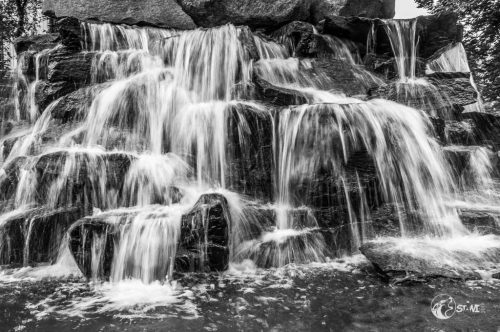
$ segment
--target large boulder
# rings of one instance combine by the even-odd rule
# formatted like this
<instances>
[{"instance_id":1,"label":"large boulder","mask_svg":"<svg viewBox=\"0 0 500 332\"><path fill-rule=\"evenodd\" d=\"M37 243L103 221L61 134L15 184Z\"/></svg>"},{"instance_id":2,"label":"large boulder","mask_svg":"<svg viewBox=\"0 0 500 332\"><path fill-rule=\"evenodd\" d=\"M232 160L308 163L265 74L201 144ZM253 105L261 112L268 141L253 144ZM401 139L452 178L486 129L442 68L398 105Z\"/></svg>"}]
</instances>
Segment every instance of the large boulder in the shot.
<instances>
[{"instance_id":1,"label":"large boulder","mask_svg":"<svg viewBox=\"0 0 500 332\"><path fill-rule=\"evenodd\" d=\"M349 17L329 15L324 22L324 32L341 38L349 39L361 46L359 50L363 50L365 45L369 45L371 49L368 51L381 55L392 57L393 53L389 37L385 29L386 21L379 19L375 19L360 17ZM416 39L418 42L417 57L428 58L434 55L437 51L462 40L462 28L457 22L457 15L453 13L443 13L438 15L420 16L416 18Z\"/></svg>"},{"instance_id":2,"label":"large boulder","mask_svg":"<svg viewBox=\"0 0 500 332\"><path fill-rule=\"evenodd\" d=\"M491 235L484 238L485 243L479 251L468 250L466 246L452 246L444 240L436 239L405 239L383 238L363 244L359 250L371 261L381 275L390 280L398 282L441 277L456 279L475 280L483 278L477 270L496 270L500 265L500 250L498 246L498 237ZM496 240L497 244L488 246ZM464 241L471 240L464 237Z\"/></svg>"},{"instance_id":3,"label":"large boulder","mask_svg":"<svg viewBox=\"0 0 500 332\"><path fill-rule=\"evenodd\" d=\"M428 76L425 80L412 81L406 82L394 81L386 85L381 86L371 91L372 98L382 98L398 102L414 108L421 109L433 116L437 116L444 119L454 119L459 117L465 106L476 103L477 101L477 92L471 83L469 78L455 76L461 73L439 73L439 75Z\"/></svg>"},{"instance_id":4,"label":"large boulder","mask_svg":"<svg viewBox=\"0 0 500 332\"><path fill-rule=\"evenodd\" d=\"M174 268L175 272L199 272L222 271L228 268L229 260L229 241L231 229L231 215L226 198L219 194L207 194L201 196L195 205L182 216L180 227L180 235L176 253ZM69 248L83 274L89 278L109 278L114 255L127 228L139 214L154 223L155 218L165 217L152 211L156 208L161 212L161 207L150 206L143 209L134 208L127 210L123 209L107 212L84 218L73 225L69 231ZM155 269L158 278L165 278L164 274L159 273L169 262L161 262ZM148 215L144 216L146 210Z\"/></svg>"},{"instance_id":5,"label":"large boulder","mask_svg":"<svg viewBox=\"0 0 500 332\"><path fill-rule=\"evenodd\" d=\"M43 5L43 11L46 15L58 17L74 17L81 20L94 20L119 24L147 24L166 28L189 29L194 29L196 26L193 21L181 8L174 0L151 0L141 1L125 0L121 1L103 0L44 0Z\"/></svg>"},{"instance_id":6,"label":"large boulder","mask_svg":"<svg viewBox=\"0 0 500 332\"><path fill-rule=\"evenodd\" d=\"M28 209L19 213L10 213L9 217L6 217L0 228L0 264L21 264L28 265L47 262L54 263L57 258L61 244L67 231L72 223L83 216L83 210L78 208L71 208L55 210L51 210L44 208L37 208L35 209Z\"/></svg>"},{"instance_id":7,"label":"large boulder","mask_svg":"<svg viewBox=\"0 0 500 332\"><path fill-rule=\"evenodd\" d=\"M279 75L281 68L265 61L259 62L254 66L254 83L256 83L257 90L265 100L281 106L303 104L305 100L309 103L318 102L318 94L310 89L302 89L304 88L314 86L317 91L331 91L335 93L342 93L348 96L354 96L367 95L369 90L378 85L376 81L367 79L362 69L343 60L332 58L318 58L316 59L298 59L297 67L288 77L282 78L283 75Z\"/></svg>"},{"instance_id":8,"label":"large boulder","mask_svg":"<svg viewBox=\"0 0 500 332\"><path fill-rule=\"evenodd\" d=\"M196 24L203 27L213 27L222 25L228 23L232 23L238 25L247 25L253 28L275 28L280 25L293 21L307 21L310 15L311 4L312 0L276 0L272 1L266 0L177 0L184 11L191 16Z\"/></svg>"},{"instance_id":9,"label":"large boulder","mask_svg":"<svg viewBox=\"0 0 500 332\"><path fill-rule=\"evenodd\" d=\"M470 112L463 112L460 117L464 120L468 120L472 122L474 131L473 132L477 142L485 145L488 144L495 146L497 150L500 149L500 111L492 112L483 112L474 111Z\"/></svg>"}]
</instances>

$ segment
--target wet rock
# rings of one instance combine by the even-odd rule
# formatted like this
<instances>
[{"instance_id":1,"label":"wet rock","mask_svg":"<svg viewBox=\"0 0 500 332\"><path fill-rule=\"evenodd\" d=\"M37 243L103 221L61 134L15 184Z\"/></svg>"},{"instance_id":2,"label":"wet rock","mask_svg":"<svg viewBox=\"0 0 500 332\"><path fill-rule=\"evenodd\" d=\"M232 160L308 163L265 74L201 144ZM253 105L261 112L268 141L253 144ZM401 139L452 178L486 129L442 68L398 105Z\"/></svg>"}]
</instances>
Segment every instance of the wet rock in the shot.
<instances>
[{"instance_id":1,"label":"wet rock","mask_svg":"<svg viewBox=\"0 0 500 332\"><path fill-rule=\"evenodd\" d=\"M182 216L181 223L181 230L174 267L175 272L198 272L225 271L229 263L229 235L231 224L231 216L226 198L219 194L207 194L202 196L189 212ZM120 230L133 220L141 211L137 209L129 209L131 210L113 211L85 218L75 223L69 231L69 248L82 272L86 277L104 279L109 278L114 254L120 244ZM154 214L150 217L155 218Z\"/></svg>"},{"instance_id":2,"label":"wet rock","mask_svg":"<svg viewBox=\"0 0 500 332\"><path fill-rule=\"evenodd\" d=\"M481 279L481 275L475 271L479 269L490 270L500 263L500 249L496 248L485 248L482 252L478 254L459 249L449 250L439 245L439 242L426 241L413 239L397 239L386 238L375 241L366 243L361 246L360 250L374 265L378 272L390 280L399 282L410 279L424 279L442 277L456 279L474 280ZM407 245L403 241L408 241Z\"/></svg>"},{"instance_id":3,"label":"wet rock","mask_svg":"<svg viewBox=\"0 0 500 332\"><path fill-rule=\"evenodd\" d=\"M112 225L105 222L97 217L88 217L73 224L68 232L69 236L69 248L77 264L84 276L91 279L107 279L111 274L111 269L115 247L115 243L117 243L119 235L116 228Z\"/></svg>"},{"instance_id":4,"label":"wet rock","mask_svg":"<svg viewBox=\"0 0 500 332\"><path fill-rule=\"evenodd\" d=\"M477 232L483 234L493 234L500 235L500 213L492 211L487 211L460 209L460 218L462 222L470 231Z\"/></svg>"},{"instance_id":5,"label":"wet rock","mask_svg":"<svg viewBox=\"0 0 500 332\"><path fill-rule=\"evenodd\" d=\"M106 204L106 197L102 197L104 189L107 192L116 191L119 198L125 175L134 157L123 153L96 153L91 151L71 152L61 151L43 155L38 159L35 167L37 174L37 198L40 204L45 204L49 199L59 207L79 205L88 208L96 207L105 208L100 204ZM55 198L51 188L57 181L65 185L59 188Z\"/></svg>"},{"instance_id":6,"label":"wet rock","mask_svg":"<svg viewBox=\"0 0 500 332\"><path fill-rule=\"evenodd\" d=\"M51 103L64 96L74 91L76 87L74 85L64 81L60 82L56 82L52 83L47 81L39 81L36 86L35 91L35 101L40 115Z\"/></svg>"},{"instance_id":7,"label":"wet rock","mask_svg":"<svg viewBox=\"0 0 500 332\"><path fill-rule=\"evenodd\" d=\"M222 271L227 269L229 262L229 235L231 224L231 216L226 198L218 194L210 194L202 196L192 209L187 214L182 217L181 235L178 254L176 259L175 270L179 272L199 272Z\"/></svg>"},{"instance_id":8,"label":"wet rock","mask_svg":"<svg viewBox=\"0 0 500 332\"><path fill-rule=\"evenodd\" d=\"M437 138L443 142L446 141L446 125L444 120L440 118L431 116L430 115L429 119L431 122L434 129L434 133Z\"/></svg>"},{"instance_id":9,"label":"wet rock","mask_svg":"<svg viewBox=\"0 0 500 332\"><path fill-rule=\"evenodd\" d=\"M227 177L226 182L230 190L243 194L247 196L266 201L272 201L273 191L272 185L273 159L268 157L273 155L273 119L271 113L249 104L242 103L231 106L228 121L228 148L227 150L228 160L232 161L228 166ZM240 132L239 128L242 128L244 132Z\"/></svg>"},{"instance_id":10,"label":"wet rock","mask_svg":"<svg viewBox=\"0 0 500 332\"><path fill-rule=\"evenodd\" d=\"M417 18L418 33L420 46L420 50L419 52L421 57L428 58L447 45L462 41L462 29L458 23L458 18L457 14L449 12L435 15L425 16L421 16Z\"/></svg>"},{"instance_id":11,"label":"wet rock","mask_svg":"<svg viewBox=\"0 0 500 332\"><path fill-rule=\"evenodd\" d=\"M58 44L59 40L59 34L55 33L45 34L30 36L25 36L17 38L14 42L15 52L19 55L24 52L29 51L35 52L39 52L45 49L49 49L53 48Z\"/></svg>"},{"instance_id":12,"label":"wet rock","mask_svg":"<svg viewBox=\"0 0 500 332\"><path fill-rule=\"evenodd\" d=\"M252 59L252 60L256 61L260 60L259 52L255 43L254 37L253 33L250 28L246 26L241 26L243 27L239 27L239 33L238 37L242 44L248 56L248 60Z\"/></svg>"},{"instance_id":13,"label":"wet rock","mask_svg":"<svg viewBox=\"0 0 500 332\"><path fill-rule=\"evenodd\" d=\"M461 118L465 120L471 121L473 125L475 136L481 144L488 145L492 145L499 149L500 145L500 112L480 112L474 111L472 112L465 112L461 114Z\"/></svg>"},{"instance_id":14,"label":"wet rock","mask_svg":"<svg viewBox=\"0 0 500 332\"><path fill-rule=\"evenodd\" d=\"M74 53L73 51L66 48L62 48L53 52L49 55L47 72L41 78L53 83L62 81L75 86L75 89L87 85L91 82L91 75L92 61L94 58L95 54L91 52L79 53Z\"/></svg>"},{"instance_id":15,"label":"wet rock","mask_svg":"<svg viewBox=\"0 0 500 332\"><path fill-rule=\"evenodd\" d=\"M68 94L64 93L59 93L56 95L64 95L51 110L52 118L63 121L62 123L82 121L87 114L85 113L91 105L94 98L110 84L105 83L103 84L93 85L89 87L82 88ZM51 95L45 93L42 95Z\"/></svg>"},{"instance_id":16,"label":"wet rock","mask_svg":"<svg viewBox=\"0 0 500 332\"><path fill-rule=\"evenodd\" d=\"M480 158L487 157L494 170L499 162L498 155L487 148L476 146L448 146L443 148L443 152L450 164L457 182L464 186L476 186L474 180L477 176L474 172L473 165L476 161L473 159L479 154Z\"/></svg>"},{"instance_id":17,"label":"wet rock","mask_svg":"<svg viewBox=\"0 0 500 332\"><path fill-rule=\"evenodd\" d=\"M300 59L299 62L297 75L300 76L296 85L300 85L300 80L304 80L315 85L318 90L331 91L339 93L343 93L349 96L355 96L366 95L370 88L377 84L375 82L367 81L358 68L342 60L330 58L320 58L316 59ZM254 69L254 81L258 91L263 99L279 106L303 104L305 100L312 104L315 100L315 95L305 89L288 87L286 84L280 85L265 80L265 75L257 65Z\"/></svg>"},{"instance_id":18,"label":"wet rock","mask_svg":"<svg viewBox=\"0 0 500 332\"><path fill-rule=\"evenodd\" d=\"M259 100L264 100L274 105L279 106L298 105L307 103L308 97L307 95L299 91L276 86L259 77L255 75L253 81L255 85L257 92Z\"/></svg>"},{"instance_id":19,"label":"wet rock","mask_svg":"<svg viewBox=\"0 0 500 332\"><path fill-rule=\"evenodd\" d=\"M366 67L372 71L381 75L389 80L397 79L399 74L398 73L397 64L395 58L384 55L378 55L374 53L370 53L365 56L364 63ZM420 77L425 75L425 70L426 62L421 58L416 58L416 76Z\"/></svg>"},{"instance_id":20,"label":"wet rock","mask_svg":"<svg viewBox=\"0 0 500 332\"><path fill-rule=\"evenodd\" d=\"M448 144L459 145L473 145L477 143L476 134L477 130L473 121L469 119L470 120L456 121L446 121L445 132L446 141Z\"/></svg>"},{"instance_id":21,"label":"wet rock","mask_svg":"<svg viewBox=\"0 0 500 332\"><path fill-rule=\"evenodd\" d=\"M54 263L56 259L62 242L65 236L67 231L72 223L82 217L83 210L77 208L73 208L58 210L49 210L45 208L37 208L13 215L3 223L0 229L0 237L2 241L0 243L0 264L20 264L29 265L39 263Z\"/></svg>"},{"instance_id":22,"label":"wet rock","mask_svg":"<svg viewBox=\"0 0 500 332\"><path fill-rule=\"evenodd\" d=\"M230 23L237 25L246 25L252 28L275 28L283 24L293 21L307 21L310 14L311 0L278 0L274 1L258 0L254 1L246 0L177 0L182 8L194 21L198 25L204 27L214 27Z\"/></svg>"},{"instance_id":23,"label":"wet rock","mask_svg":"<svg viewBox=\"0 0 500 332\"><path fill-rule=\"evenodd\" d=\"M288 47L290 54L299 57L324 57L333 56L337 53L334 47L335 40L328 40L326 36L316 33L314 25L305 22L295 21L286 25L272 33L272 37L280 41L280 42Z\"/></svg>"},{"instance_id":24,"label":"wet rock","mask_svg":"<svg viewBox=\"0 0 500 332\"><path fill-rule=\"evenodd\" d=\"M186 30L197 28L193 21L181 8L174 0L147 0L142 2L138 2L129 0L124 1L98 0L89 1L85 0L70 1L66 0L44 0L42 9L45 15L61 18L64 17L72 17L82 20L94 20L119 24L139 25L144 24L168 28L174 28Z\"/></svg>"},{"instance_id":25,"label":"wet rock","mask_svg":"<svg viewBox=\"0 0 500 332\"><path fill-rule=\"evenodd\" d=\"M370 91L372 98L382 98L398 102L417 109L422 109L431 115L440 117L446 119L451 119L458 118L464 106L477 103L477 92L471 84L469 78L442 78L430 77L426 81L404 82L396 81Z\"/></svg>"},{"instance_id":26,"label":"wet rock","mask_svg":"<svg viewBox=\"0 0 500 332\"><path fill-rule=\"evenodd\" d=\"M337 37L349 40L358 44L358 45L366 47L369 35L373 27L378 24L379 21L361 17L328 16L324 23L324 30L323 32ZM361 51L363 48L359 47ZM373 30L377 32L377 29ZM382 52L376 52L379 54Z\"/></svg>"},{"instance_id":27,"label":"wet rock","mask_svg":"<svg viewBox=\"0 0 500 332\"><path fill-rule=\"evenodd\" d=\"M81 51L83 42L82 37L82 30L81 25L79 20L73 17L67 17L60 20L56 23L59 29L59 34L61 42L67 49L76 52Z\"/></svg>"},{"instance_id":28,"label":"wet rock","mask_svg":"<svg viewBox=\"0 0 500 332\"><path fill-rule=\"evenodd\" d=\"M391 57L393 53L389 38L384 27L384 21L377 19L373 19L358 17L351 17L335 16L331 15L326 18L324 25L324 32L334 36L351 40L359 45L361 52L367 44L371 44L370 47L372 52L381 56L383 55ZM421 16L416 18L418 47L417 57L425 59L431 57L439 50L451 44L461 41L461 29L457 22L457 18L456 14L450 13L437 14L439 15Z\"/></svg>"}]
</instances>

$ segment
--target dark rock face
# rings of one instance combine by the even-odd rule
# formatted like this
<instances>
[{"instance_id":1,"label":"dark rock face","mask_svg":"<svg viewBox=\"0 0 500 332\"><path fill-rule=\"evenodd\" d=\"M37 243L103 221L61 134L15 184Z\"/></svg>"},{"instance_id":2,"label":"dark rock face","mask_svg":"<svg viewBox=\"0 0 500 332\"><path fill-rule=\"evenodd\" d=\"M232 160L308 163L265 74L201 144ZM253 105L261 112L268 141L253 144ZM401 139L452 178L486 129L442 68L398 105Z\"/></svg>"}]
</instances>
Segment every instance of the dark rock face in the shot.
<instances>
[{"instance_id":1,"label":"dark rock face","mask_svg":"<svg viewBox=\"0 0 500 332\"><path fill-rule=\"evenodd\" d=\"M104 197L100 197L102 193L101 189L121 191L123 180L133 158L129 155L118 153L110 153L99 155L87 155L83 153L68 153L63 151L43 155L37 162L35 168L37 172L37 197L41 205L46 204L49 199L57 199L54 197L50 197L50 188L66 169L72 171L66 175L66 184L62 189L55 204L59 207L75 206L76 205L85 207L88 212L93 207L105 208L103 206L99 206L97 202L105 202ZM102 188L98 179L106 179L106 188ZM97 201L93 198L96 197Z\"/></svg>"},{"instance_id":2,"label":"dark rock face","mask_svg":"<svg viewBox=\"0 0 500 332\"><path fill-rule=\"evenodd\" d=\"M272 37L288 47L289 53L296 57L300 57L321 58L319 57L333 58L340 57L339 50L346 44L349 48L355 59L358 51L355 45L349 42L345 43L345 42L328 36L317 33L315 27L309 23L298 21L294 21L282 27L271 34Z\"/></svg>"},{"instance_id":3,"label":"dark rock face","mask_svg":"<svg viewBox=\"0 0 500 332\"><path fill-rule=\"evenodd\" d=\"M440 49L456 42L462 42L462 28L457 24L458 16L454 13L443 13L443 14L427 16L420 16L417 23L419 36L421 44L420 49L420 55L425 58L429 58Z\"/></svg>"},{"instance_id":4,"label":"dark rock face","mask_svg":"<svg viewBox=\"0 0 500 332\"><path fill-rule=\"evenodd\" d=\"M82 46L82 32L81 25L79 20L73 17L67 17L62 19L57 22L57 26L59 27L59 32L61 43L68 49L77 52L81 50Z\"/></svg>"},{"instance_id":5,"label":"dark rock face","mask_svg":"<svg viewBox=\"0 0 500 332\"><path fill-rule=\"evenodd\" d=\"M426 84L407 82L393 82L371 91L372 98L381 98L395 101L417 109L422 109L431 115L435 116L437 115L443 118L448 119L458 118L463 110L463 106L474 104L477 100L477 92L471 84L469 78L445 78L429 77Z\"/></svg>"},{"instance_id":6,"label":"dark rock face","mask_svg":"<svg viewBox=\"0 0 500 332\"><path fill-rule=\"evenodd\" d=\"M111 273L111 268L115 247L115 243L118 239L118 234L116 234L114 227L97 218L85 218L75 223L69 231L69 248L76 262L84 276L88 278L92 278L109 277ZM92 276L92 264L94 264L95 274Z\"/></svg>"},{"instance_id":7,"label":"dark rock face","mask_svg":"<svg viewBox=\"0 0 500 332\"><path fill-rule=\"evenodd\" d=\"M229 235L231 224L231 218L227 200L220 194L208 194L202 196L190 211L182 216L180 241L178 245L174 268L175 272L201 272L222 271L226 269L229 263ZM106 222L105 216L110 216L105 214L86 218L76 222L69 232L69 247L78 265L85 276L89 278L109 278L113 260L114 251L120 240L120 228L123 224L111 224ZM114 217L125 220L131 220L136 212L132 211L114 215ZM94 275L92 275L92 267L94 267Z\"/></svg>"},{"instance_id":8,"label":"dark rock face","mask_svg":"<svg viewBox=\"0 0 500 332\"><path fill-rule=\"evenodd\" d=\"M474 130L474 135L478 141L482 144L487 144L495 146L496 148L500 147L500 112L479 112L475 111L473 112L465 112L461 114L461 119L472 121Z\"/></svg>"},{"instance_id":9,"label":"dark rock face","mask_svg":"<svg viewBox=\"0 0 500 332\"><path fill-rule=\"evenodd\" d=\"M75 1L59 0L45 0L43 3L43 11L46 15L58 17L74 17L80 20L94 20L121 24L141 24L145 23L162 27L182 29L193 29L196 27L192 19L184 13L178 4L173 0L149 0L140 2L128 0L126 1L114 1L108 0L102 1L98 0L94 1L82 0Z\"/></svg>"},{"instance_id":10,"label":"dark rock face","mask_svg":"<svg viewBox=\"0 0 500 332\"><path fill-rule=\"evenodd\" d=\"M476 134L477 130L472 120L466 120L462 121L446 121L445 131L446 143L454 145L473 145L477 143Z\"/></svg>"},{"instance_id":11,"label":"dark rock face","mask_svg":"<svg viewBox=\"0 0 500 332\"><path fill-rule=\"evenodd\" d=\"M47 49L55 47L59 41L59 34L55 33L50 34L46 34L33 36L26 36L17 38L14 43L15 50L17 54L20 54L27 51L38 52Z\"/></svg>"},{"instance_id":12,"label":"dark rock face","mask_svg":"<svg viewBox=\"0 0 500 332\"><path fill-rule=\"evenodd\" d=\"M175 265L175 270L179 272L199 272L222 271L227 269L229 262L229 236L231 221L230 213L226 199L224 196L216 194L203 195L188 214L182 216L182 224L180 246Z\"/></svg>"},{"instance_id":13,"label":"dark rock face","mask_svg":"<svg viewBox=\"0 0 500 332\"><path fill-rule=\"evenodd\" d=\"M500 263L500 250L496 248L485 249L480 256L460 250L450 251L433 245L428 243L414 243L408 244L409 250L405 250L403 242L399 243L389 239L385 241L370 242L363 244L360 250L373 264L380 273L391 281L401 282L407 280L421 279L443 277L455 279L472 280L481 279L481 275L475 271L480 268L487 270L494 268L494 265ZM420 251L415 251L416 248L420 248Z\"/></svg>"},{"instance_id":14,"label":"dark rock face","mask_svg":"<svg viewBox=\"0 0 500 332\"><path fill-rule=\"evenodd\" d=\"M276 86L255 75L254 79L254 83L256 87L258 95L260 100L265 100L274 105L279 106L295 105L306 104L308 99L307 95L299 91L288 89L281 87Z\"/></svg>"},{"instance_id":15,"label":"dark rock face","mask_svg":"<svg viewBox=\"0 0 500 332\"><path fill-rule=\"evenodd\" d=\"M299 70L304 80L314 83L318 89L326 91L334 91L352 96L366 95L374 83L366 81L362 75L358 75L359 69L343 60L328 58L318 58L310 60L302 58L299 62ZM300 89L290 88L286 84L280 85L269 82L262 76L257 64L257 68L254 68L254 81L261 98L277 106L296 105L303 104L307 102L312 103L314 100L314 96Z\"/></svg>"},{"instance_id":16,"label":"dark rock face","mask_svg":"<svg viewBox=\"0 0 500 332\"><path fill-rule=\"evenodd\" d=\"M490 212L486 211L482 211L462 210L460 213L460 218L462 222L470 231L477 232L481 234L493 234L500 235L500 228L497 221L499 220L500 216L498 213Z\"/></svg>"},{"instance_id":17,"label":"dark rock face","mask_svg":"<svg viewBox=\"0 0 500 332\"><path fill-rule=\"evenodd\" d=\"M51 110L52 118L63 121L61 123L75 122L82 121L86 115L84 112L91 106L93 99L103 90L109 85L105 83L79 89L71 93L64 95Z\"/></svg>"},{"instance_id":18,"label":"dark rock face","mask_svg":"<svg viewBox=\"0 0 500 332\"><path fill-rule=\"evenodd\" d=\"M179 4L186 13L191 16L196 24L202 27L214 27L228 23L232 23L236 25L246 25L255 28L272 28L295 20L307 21L310 14L311 0L278 0L274 1L260 0L178 0Z\"/></svg>"},{"instance_id":19,"label":"dark rock face","mask_svg":"<svg viewBox=\"0 0 500 332\"><path fill-rule=\"evenodd\" d=\"M379 21L361 17L349 17L335 16L331 16L326 19L324 25L324 33L330 34L338 37L347 39L362 45L366 45L369 35L373 25Z\"/></svg>"},{"instance_id":20,"label":"dark rock face","mask_svg":"<svg viewBox=\"0 0 500 332\"><path fill-rule=\"evenodd\" d=\"M45 262L55 262L60 246L67 231L74 222L83 216L83 211L78 208L73 208L49 211L43 208L26 211L24 214L15 216L7 221L0 231L0 251L3 255L0 258L0 264L24 264L28 265Z\"/></svg>"},{"instance_id":21,"label":"dark rock face","mask_svg":"<svg viewBox=\"0 0 500 332\"><path fill-rule=\"evenodd\" d=\"M241 193L245 195L266 201L272 201L273 197L272 177L273 171L273 159L268 157L273 155L273 122L272 113L254 108L252 106L244 104L238 104L230 108L231 115L228 120L227 129L228 127L228 159L232 161L228 168L228 177L227 182L230 190ZM237 128L245 128L247 134L242 135Z\"/></svg>"}]
</instances>

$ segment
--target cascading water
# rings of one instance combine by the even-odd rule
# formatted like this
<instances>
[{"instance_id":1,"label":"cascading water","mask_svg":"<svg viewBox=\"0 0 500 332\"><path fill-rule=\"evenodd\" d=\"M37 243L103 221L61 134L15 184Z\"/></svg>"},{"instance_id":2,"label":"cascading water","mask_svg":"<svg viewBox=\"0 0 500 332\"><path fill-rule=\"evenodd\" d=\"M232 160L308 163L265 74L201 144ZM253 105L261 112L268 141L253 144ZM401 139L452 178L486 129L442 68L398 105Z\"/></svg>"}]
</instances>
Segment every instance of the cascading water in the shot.
<instances>
[{"instance_id":1,"label":"cascading water","mask_svg":"<svg viewBox=\"0 0 500 332\"><path fill-rule=\"evenodd\" d=\"M395 65L398 76L398 80L395 84L395 100L400 103L426 111L430 115L448 119L453 117L453 106L448 96L442 92L427 79L418 77L417 69L419 59L417 55L419 40L417 25L418 19L411 19L409 20L384 20L383 25L385 31L389 39L394 56Z\"/></svg>"},{"instance_id":2,"label":"cascading water","mask_svg":"<svg viewBox=\"0 0 500 332\"><path fill-rule=\"evenodd\" d=\"M61 100L56 100L41 113L28 135L19 139L4 163L2 181L9 181L13 165L22 164L13 200L2 211L7 219L35 208L62 209L77 208L89 219L95 218L104 223L116 242L111 265L110 280L139 279L145 283L172 278L183 230L201 223L204 234L196 234L200 261L208 260L209 202L200 203L200 213L191 210L204 194L223 195L229 209L218 212L232 221L226 229L218 230L229 237L227 246L231 263L251 259L260 266L276 266L325 260L330 255L331 240L325 233L324 219L339 224L328 232L347 231L350 240L338 246L345 252L357 251L361 243L373 237L371 209L384 203L396 205L402 237L426 234L435 237L450 237L466 233L455 209L444 203L453 193L449 171L435 140L427 117L423 112L388 101L374 100L366 102L329 89L333 79L327 75L304 75L313 65L313 60L290 57L293 52L276 42L252 35L260 60L255 64L245 45L247 30L229 25L207 30L181 31L82 23L84 49L93 54L91 82L99 87L77 125L55 142L44 142L42 136L54 121L52 113ZM415 22L387 23L402 80L410 81L415 79ZM253 73L277 86L306 93L310 104L276 110L254 101ZM92 276L97 279L103 267L108 233L93 236L90 247ZM359 78L368 77L358 64L358 60L340 40L327 38L335 50L333 57L349 64ZM274 189L269 193L251 191L249 183L262 175L261 169L273 174L269 179L257 179ZM237 159L249 155L243 162L251 171L243 173ZM30 220L25 238L32 238L34 224ZM67 251L63 250L57 262L66 262ZM265 202L252 202L242 194L248 194ZM268 139L257 142L257 131ZM372 82L381 80L370 74ZM75 224L71 232L82 225Z\"/></svg>"}]
</instances>

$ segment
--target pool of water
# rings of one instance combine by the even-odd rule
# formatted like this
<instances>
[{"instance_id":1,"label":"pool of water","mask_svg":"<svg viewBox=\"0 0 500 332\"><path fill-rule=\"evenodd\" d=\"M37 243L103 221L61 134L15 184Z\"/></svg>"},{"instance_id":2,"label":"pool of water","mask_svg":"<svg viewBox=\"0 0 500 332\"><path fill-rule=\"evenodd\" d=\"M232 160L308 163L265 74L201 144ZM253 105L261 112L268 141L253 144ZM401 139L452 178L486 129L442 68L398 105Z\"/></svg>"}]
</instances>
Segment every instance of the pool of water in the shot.
<instances>
[{"instance_id":1,"label":"pool of water","mask_svg":"<svg viewBox=\"0 0 500 332\"><path fill-rule=\"evenodd\" d=\"M370 265L360 255L353 258L300 266L290 265L279 269L259 270L248 264L233 267L225 274L195 274L179 275L174 283L145 285L133 280L115 284L103 283L93 284L77 278L53 279L35 279L16 275L15 271L2 270L0 280L0 331L183 331L194 330L217 331L460 331L500 331L500 280L488 280L469 282L438 279L422 283L394 285L383 282ZM432 299L439 294L448 294L460 305L479 305L480 312L457 312L448 320L438 320L430 310Z\"/></svg>"}]
</instances>

